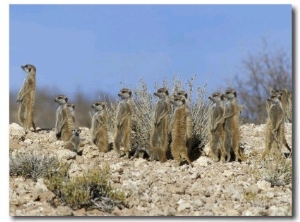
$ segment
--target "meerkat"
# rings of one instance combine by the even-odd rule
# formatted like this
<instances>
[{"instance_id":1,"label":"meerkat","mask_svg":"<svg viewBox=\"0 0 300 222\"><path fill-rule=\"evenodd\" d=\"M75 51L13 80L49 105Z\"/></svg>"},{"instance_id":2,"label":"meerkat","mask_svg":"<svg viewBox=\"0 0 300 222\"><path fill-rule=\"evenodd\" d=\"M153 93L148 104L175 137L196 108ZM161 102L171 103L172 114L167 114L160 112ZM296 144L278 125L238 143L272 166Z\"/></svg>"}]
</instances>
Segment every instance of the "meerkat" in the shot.
<instances>
[{"instance_id":1,"label":"meerkat","mask_svg":"<svg viewBox=\"0 0 300 222\"><path fill-rule=\"evenodd\" d=\"M284 117L283 128L282 142L289 151L291 152L291 149L287 142L285 135L285 119L287 118L286 114L290 104L291 100L291 93L288 92L288 90L282 90L284 89L277 90L279 89L274 89L270 87L269 89L270 91L270 96L280 96L281 98L281 102L283 109L284 113ZM270 104L273 103L267 99L266 101L266 105L267 113L270 108Z\"/></svg>"},{"instance_id":2,"label":"meerkat","mask_svg":"<svg viewBox=\"0 0 300 222\"><path fill-rule=\"evenodd\" d=\"M94 111L94 113L92 119L91 127L92 141L98 148L100 152L108 152L109 150L108 134L107 129L107 118L105 110L106 106L107 105L103 102L94 102L91 107Z\"/></svg>"},{"instance_id":3,"label":"meerkat","mask_svg":"<svg viewBox=\"0 0 300 222\"><path fill-rule=\"evenodd\" d=\"M240 161L238 160L244 161L244 157L239 145L240 143L239 119L240 113L240 107L238 106L237 99L237 93L232 88L228 88L225 93L224 96L224 101L225 109L224 118L225 140L224 144L228 156L226 161L229 162L231 157L231 150L233 150L235 157L235 161Z\"/></svg>"},{"instance_id":4,"label":"meerkat","mask_svg":"<svg viewBox=\"0 0 300 222\"><path fill-rule=\"evenodd\" d=\"M192 165L187 152L188 149L186 145L187 144L186 125L186 110L185 103L186 101L184 96L180 96L176 95L172 98L171 103L175 109L171 121L170 126L171 124L171 133L172 141L170 147L171 145L171 153L174 159L180 162L184 159L191 165Z\"/></svg>"},{"instance_id":5,"label":"meerkat","mask_svg":"<svg viewBox=\"0 0 300 222\"><path fill-rule=\"evenodd\" d=\"M144 143L139 141L139 140L135 138L135 139L132 140L132 145L131 150L133 154L132 158L137 158L137 157L141 158L145 158L150 157L149 147L148 143Z\"/></svg>"},{"instance_id":6,"label":"meerkat","mask_svg":"<svg viewBox=\"0 0 300 222\"><path fill-rule=\"evenodd\" d=\"M121 99L121 100L118 105L117 109L116 118L116 135L114 141L114 147L115 151L119 154L119 157L123 156L123 155L120 150L120 146L124 146L125 154L129 159L130 157L131 133L132 117L132 100L131 102L132 93L130 89L124 88L123 89L122 88L118 94L118 95Z\"/></svg>"},{"instance_id":7,"label":"meerkat","mask_svg":"<svg viewBox=\"0 0 300 222\"><path fill-rule=\"evenodd\" d=\"M79 128L76 128L72 129L72 135L68 141L66 143L65 148L77 153L78 153L79 150L78 149L80 146L80 136L81 130Z\"/></svg>"},{"instance_id":8,"label":"meerkat","mask_svg":"<svg viewBox=\"0 0 300 222\"><path fill-rule=\"evenodd\" d=\"M189 107L188 98L188 94L183 90L181 90L177 92L177 95L182 96L184 96L186 101L186 106L185 104L186 110L185 109L186 117L186 131L187 139L188 155L192 149L193 143L192 126L192 120L191 113Z\"/></svg>"},{"instance_id":9,"label":"meerkat","mask_svg":"<svg viewBox=\"0 0 300 222\"><path fill-rule=\"evenodd\" d=\"M18 107L18 118L20 123L22 127L24 127L26 134L32 125L34 132L36 132L36 127L34 121L34 106L35 102L36 82L36 70L35 66L28 64L25 65L20 67L26 72L27 76L25 79L21 88L19 91L17 99Z\"/></svg>"},{"instance_id":10,"label":"meerkat","mask_svg":"<svg viewBox=\"0 0 300 222\"><path fill-rule=\"evenodd\" d=\"M225 134L223 123L224 123L224 114L225 110L224 103L224 95L218 92L213 92L209 98L209 99L212 103L209 110L209 122L208 126L209 132L209 137L210 153L212 157L215 161L219 161L221 156L221 161L225 163L225 158L229 156L224 146Z\"/></svg>"},{"instance_id":11,"label":"meerkat","mask_svg":"<svg viewBox=\"0 0 300 222\"><path fill-rule=\"evenodd\" d=\"M56 119L55 130L56 138L64 141L68 141L70 139L72 132L73 127L74 129L74 121L72 113L70 113L71 106L70 105L68 109L67 101L68 103L68 98L64 95L60 95L56 97L54 101L59 104L59 106L56 112Z\"/></svg>"},{"instance_id":12,"label":"meerkat","mask_svg":"<svg viewBox=\"0 0 300 222\"><path fill-rule=\"evenodd\" d=\"M281 100L281 96L277 94L272 94L267 100L269 106L267 110L268 114L266 126L266 144L265 149L262 155L263 160L268 155L272 147L274 141L275 142L279 150L281 147L282 143L283 139L282 139L284 131L283 125L284 121L284 117L285 115Z\"/></svg>"},{"instance_id":13,"label":"meerkat","mask_svg":"<svg viewBox=\"0 0 300 222\"><path fill-rule=\"evenodd\" d=\"M70 114L73 122L74 125L75 123L75 105L72 103L67 103L67 107L69 112L69 116Z\"/></svg>"},{"instance_id":14,"label":"meerkat","mask_svg":"<svg viewBox=\"0 0 300 222\"><path fill-rule=\"evenodd\" d=\"M169 93L167 88L159 88L154 94L155 96L159 98L155 106L155 111L154 111L152 128L150 136L150 160L152 161L158 158L159 161L164 162L166 161L166 153L168 149L168 133L169 121L170 107L171 109L169 98Z\"/></svg>"}]
</instances>

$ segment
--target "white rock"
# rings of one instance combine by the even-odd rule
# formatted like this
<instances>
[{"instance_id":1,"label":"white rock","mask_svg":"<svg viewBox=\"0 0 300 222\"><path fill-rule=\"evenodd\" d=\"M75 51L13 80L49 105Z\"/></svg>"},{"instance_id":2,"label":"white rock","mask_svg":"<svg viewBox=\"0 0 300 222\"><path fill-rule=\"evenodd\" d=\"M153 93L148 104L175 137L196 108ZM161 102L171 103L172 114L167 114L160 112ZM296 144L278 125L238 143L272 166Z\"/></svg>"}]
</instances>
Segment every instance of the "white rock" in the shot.
<instances>
[{"instance_id":1,"label":"white rock","mask_svg":"<svg viewBox=\"0 0 300 222\"><path fill-rule=\"evenodd\" d=\"M212 164L212 160L209 158L205 156L202 156L198 158L195 162L195 164L199 164L200 166L204 166L204 167Z\"/></svg>"},{"instance_id":2,"label":"white rock","mask_svg":"<svg viewBox=\"0 0 300 222\"><path fill-rule=\"evenodd\" d=\"M271 188L271 183L268 182L264 180L259 180L257 183L258 188L262 190L267 190Z\"/></svg>"},{"instance_id":3,"label":"white rock","mask_svg":"<svg viewBox=\"0 0 300 222\"><path fill-rule=\"evenodd\" d=\"M288 213L287 209L286 209L283 207L278 207L273 205L273 206L270 207L267 212L268 212L268 216L288 216L292 214Z\"/></svg>"},{"instance_id":4,"label":"white rock","mask_svg":"<svg viewBox=\"0 0 300 222\"><path fill-rule=\"evenodd\" d=\"M134 162L135 169L136 168L137 168L141 166L142 165L146 164L148 161L145 159L141 158L137 158Z\"/></svg>"},{"instance_id":5,"label":"white rock","mask_svg":"<svg viewBox=\"0 0 300 222\"><path fill-rule=\"evenodd\" d=\"M61 149L63 150L58 150L57 149L56 154L59 159L63 159L68 160L77 158L76 157L76 153L66 149Z\"/></svg>"}]
</instances>

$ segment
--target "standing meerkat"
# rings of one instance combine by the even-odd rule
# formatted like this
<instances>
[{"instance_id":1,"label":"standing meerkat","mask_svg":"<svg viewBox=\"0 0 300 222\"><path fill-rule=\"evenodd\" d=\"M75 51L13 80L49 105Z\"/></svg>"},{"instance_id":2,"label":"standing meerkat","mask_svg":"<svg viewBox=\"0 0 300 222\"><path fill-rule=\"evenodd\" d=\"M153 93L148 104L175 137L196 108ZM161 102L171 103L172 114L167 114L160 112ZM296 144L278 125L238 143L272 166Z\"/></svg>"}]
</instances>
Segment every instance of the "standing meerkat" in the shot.
<instances>
[{"instance_id":1,"label":"standing meerkat","mask_svg":"<svg viewBox=\"0 0 300 222\"><path fill-rule=\"evenodd\" d=\"M124 146L125 153L128 158L130 158L130 153L131 139L131 135L132 113L132 103L131 99L132 95L132 91L126 88L122 88L118 94L118 95L121 99L121 100L118 105L117 109L116 118L116 135L114 141L114 147L115 151L119 154L119 157L123 156L120 151L120 146Z\"/></svg>"},{"instance_id":2,"label":"standing meerkat","mask_svg":"<svg viewBox=\"0 0 300 222\"><path fill-rule=\"evenodd\" d=\"M81 130L78 128L73 128L72 130L72 134L70 138L66 143L65 148L77 153L78 153L79 150L78 149L80 146L80 136Z\"/></svg>"},{"instance_id":3,"label":"standing meerkat","mask_svg":"<svg viewBox=\"0 0 300 222\"><path fill-rule=\"evenodd\" d=\"M171 129L171 133L172 141L170 147L171 145L171 153L174 159L180 162L184 159L190 164L192 165L187 152L186 141L187 143L186 126L186 116L185 97L176 95L172 98L171 103L175 109L171 121L170 125Z\"/></svg>"},{"instance_id":4,"label":"standing meerkat","mask_svg":"<svg viewBox=\"0 0 300 222\"><path fill-rule=\"evenodd\" d=\"M169 120L170 108L169 93L167 89L168 88L159 88L154 94L155 96L159 98L159 99L156 104L153 119L153 123L150 138L150 160L152 161L158 157L158 158L161 162L165 162L166 160L166 155L168 148L168 134Z\"/></svg>"},{"instance_id":5,"label":"standing meerkat","mask_svg":"<svg viewBox=\"0 0 300 222\"><path fill-rule=\"evenodd\" d=\"M191 113L189 107L188 98L188 94L183 90L181 90L177 92L177 95L182 96L184 96L186 101L186 106L185 104L186 110L185 109L186 117L186 131L187 139L188 155L191 152L193 144L192 126L192 120Z\"/></svg>"},{"instance_id":6,"label":"standing meerkat","mask_svg":"<svg viewBox=\"0 0 300 222\"><path fill-rule=\"evenodd\" d=\"M67 107L69 112L69 116L70 114L72 119L74 126L75 124L76 119L75 116L75 104L71 103L67 103Z\"/></svg>"},{"instance_id":7,"label":"standing meerkat","mask_svg":"<svg viewBox=\"0 0 300 222\"><path fill-rule=\"evenodd\" d=\"M227 160L225 161L229 162L231 157L231 150L233 150L235 157L235 161L239 160L244 161L244 157L239 145L240 145L240 136L239 125L240 107L238 106L237 99L237 93L232 88L228 88L225 93L224 96L225 112L224 116L225 142L225 147L227 154Z\"/></svg>"},{"instance_id":8,"label":"standing meerkat","mask_svg":"<svg viewBox=\"0 0 300 222\"><path fill-rule=\"evenodd\" d=\"M28 64L25 65L20 67L26 72L27 76L24 81L22 86L18 93L17 102L19 104L18 109L18 118L20 123L22 127L24 127L26 134L32 125L33 128L35 133L36 131L36 127L34 121L34 105L35 101L36 83L36 70L35 66Z\"/></svg>"},{"instance_id":9,"label":"standing meerkat","mask_svg":"<svg viewBox=\"0 0 300 222\"><path fill-rule=\"evenodd\" d=\"M225 110L224 105L223 99L224 101L224 95L218 92L214 92L216 93L212 93L209 99L212 103L210 107L209 114L209 122L208 126L209 132L209 137L210 153L212 157L215 161L219 161L220 155L221 157L221 161L225 163L225 158L229 155L226 150L224 144L225 137L225 133L223 125L224 121L224 114Z\"/></svg>"},{"instance_id":10,"label":"standing meerkat","mask_svg":"<svg viewBox=\"0 0 300 222\"><path fill-rule=\"evenodd\" d=\"M56 119L55 130L56 138L64 141L68 141L70 139L72 132L73 127L74 129L74 119L72 114L72 110L70 113L70 109L73 107L67 105L68 99L65 95L60 95L55 98L55 102L59 104L59 106L56 112Z\"/></svg>"},{"instance_id":11,"label":"standing meerkat","mask_svg":"<svg viewBox=\"0 0 300 222\"><path fill-rule=\"evenodd\" d=\"M272 147L273 143L274 142L275 142L279 150L281 149L283 133L284 129L283 124L285 115L281 100L281 96L276 94L275 94L271 96L267 99L267 101L269 106L267 110L268 114L266 126L266 144L265 149L262 155L263 160L268 155Z\"/></svg>"},{"instance_id":12,"label":"standing meerkat","mask_svg":"<svg viewBox=\"0 0 300 222\"><path fill-rule=\"evenodd\" d=\"M291 94L286 90L280 90L274 89L270 87L269 90L270 90L270 94L271 98L273 96L277 97L280 96L281 98L281 103L283 108L284 114L284 118L285 116L283 123L283 129L282 142L289 151L291 152L291 149L287 142L285 135L285 119L288 117L286 116L287 110L290 104L290 100ZM266 106L267 112L269 111L270 107L270 106L272 102L267 99L266 102Z\"/></svg>"},{"instance_id":13,"label":"standing meerkat","mask_svg":"<svg viewBox=\"0 0 300 222\"><path fill-rule=\"evenodd\" d=\"M109 148L108 136L107 127L107 118L105 110L106 106L107 105L103 102L96 102L91 105L94 112L92 119L91 127L92 141L98 148L100 152L108 152Z\"/></svg>"}]
</instances>

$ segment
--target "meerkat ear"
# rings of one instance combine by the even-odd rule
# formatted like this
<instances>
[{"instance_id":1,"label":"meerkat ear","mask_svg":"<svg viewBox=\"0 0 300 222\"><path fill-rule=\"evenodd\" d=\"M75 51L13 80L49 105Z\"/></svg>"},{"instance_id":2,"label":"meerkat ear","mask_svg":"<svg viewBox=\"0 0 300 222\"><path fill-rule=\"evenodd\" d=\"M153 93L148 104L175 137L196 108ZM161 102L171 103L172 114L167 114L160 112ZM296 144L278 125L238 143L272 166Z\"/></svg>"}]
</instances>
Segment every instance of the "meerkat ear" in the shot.
<instances>
[{"instance_id":1,"label":"meerkat ear","mask_svg":"<svg viewBox=\"0 0 300 222\"><path fill-rule=\"evenodd\" d=\"M220 100L224 100L224 94L221 94L220 98L222 99Z\"/></svg>"},{"instance_id":2,"label":"meerkat ear","mask_svg":"<svg viewBox=\"0 0 300 222\"><path fill-rule=\"evenodd\" d=\"M166 95L169 95L169 93L167 89L166 90Z\"/></svg>"},{"instance_id":3,"label":"meerkat ear","mask_svg":"<svg viewBox=\"0 0 300 222\"><path fill-rule=\"evenodd\" d=\"M129 90L129 95L132 96L132 91Z\"/></svg>"},{"instance_id":4,"label":"meerkat ear","mask_svg":"<svg viewBox=\"0 0 300 222\"><path fill-rule=\"evenodd\" d=\"M31 68L27 69L30 71L28 72L31 72Z\"/></svg>"},{"instance_id":5,"label":"meerkat ear","mask_svg":"<svg viewBox=\"0 0 300 222\"><path fill-rule=\"evenodd\" d=\"M234 93L233 93L236 98L237 96L237 94L234 90Z\"/></svg>"},{"instance_id":6,"label":"meerkat ear","mask_svg":"<svg viewBox=\"0 0 300 222\"><path fill-rule=\"evenodd\" d=\"M268 87L270 95L272 93L273 89L272 87Z\"/></svg>"},{"instance_id":7,"label":"meerkat ear","mask_svg":"<svg viewBox=\"0 0 300 222\"><path fill-rule=\"evenodd\" d=\"M65 98L66 102L68 102L68 98L67 97Z\"/></svg>"},{"instance_id":8,"label":"meerkat ear","mask_svg":"<svg viewBox=\"0 0 300 222\"><path fill-rule=\"evenodd\" d=\"M73 104L72 106L75 111L75 105Z\"/></svg>"}]
</instances>

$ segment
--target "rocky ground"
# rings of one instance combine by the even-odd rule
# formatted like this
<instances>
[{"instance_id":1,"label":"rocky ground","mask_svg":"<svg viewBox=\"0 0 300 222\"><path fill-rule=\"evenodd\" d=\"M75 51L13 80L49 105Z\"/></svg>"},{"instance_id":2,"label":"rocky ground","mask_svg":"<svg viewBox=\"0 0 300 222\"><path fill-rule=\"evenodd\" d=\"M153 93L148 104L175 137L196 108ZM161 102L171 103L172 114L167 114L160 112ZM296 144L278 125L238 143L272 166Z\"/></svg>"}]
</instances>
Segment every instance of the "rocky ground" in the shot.
<instances>
[{"instance_id":1,"label":"rocky ground","mask_svg":"<svg viewBox=\"0 0 300 222\"><path fill-rule=\"evenodd\" d=\"M225 163L212 161L208 154L209 148L208 144L193 161L193 167L186 165L179 166L175 160L169 160L163 164L157 161L151 162L146 159L140 158L130 159L118 158L116 152L100 153L90 141L89 128L81 128L82 146L83 152L81 156L63 148L64 143L56 140L54 131L41 131L37 133L29 132L24 139L25 134L22 127L13 123L10 127L10 151L15 152L25 152L29 149L37 150L46 154L54 154L63 160L68 161L70 164L69 177L80 175L88 169L92 169L107 162L111 169L110 183L114 188L118 188L127 194L128 207L120 209L117 207L109 213L95 209L91 210L81 209L74 210L68 206L63 205L57 197L47 187L42 178L35 181L21 177L10 177L10 216L17 216L157 216L292 216L293 212L292 193L292 181L285 183L282 177L283 183L277 186L266 180L272 172L269 170L270 164L275 164L275 160L267 163L262 161L261 157L264 147L265 125L246 124L241 126L241 143L247 160L243 162L233 162ZM292 145L292 124L286 124L286 136L288 143ZM283 160L289 164L293 158L287 157ZM285 148L281 147L283 155L289 152Z\"/></svg>"}]
</instances>

